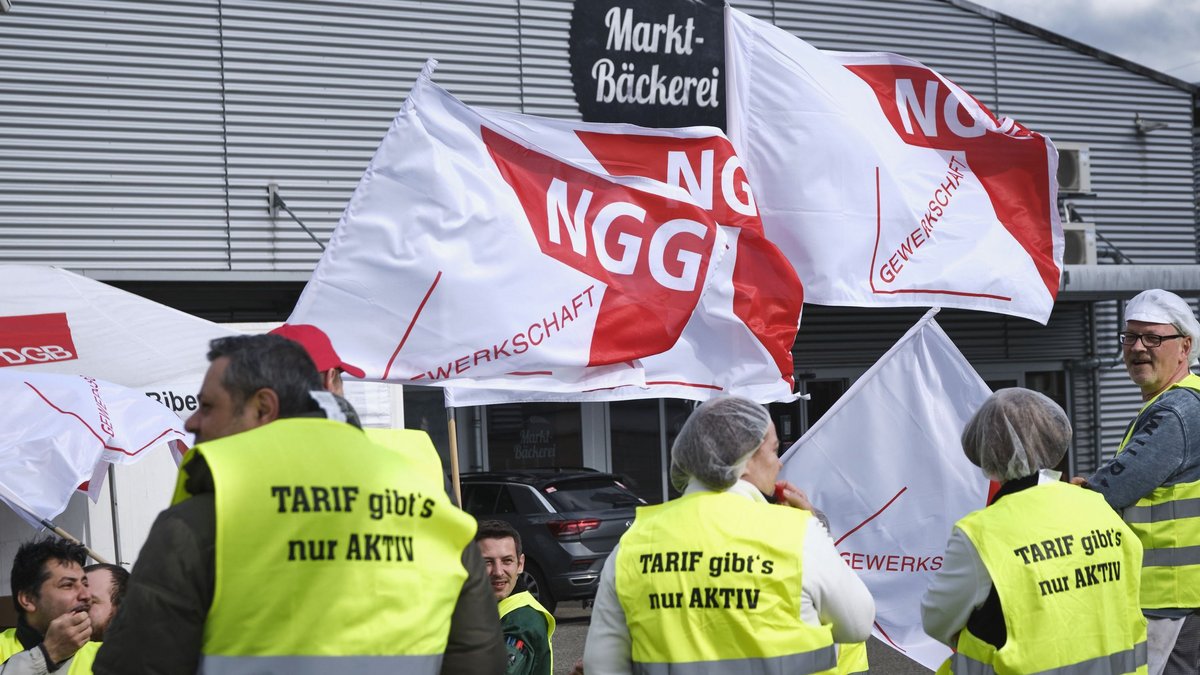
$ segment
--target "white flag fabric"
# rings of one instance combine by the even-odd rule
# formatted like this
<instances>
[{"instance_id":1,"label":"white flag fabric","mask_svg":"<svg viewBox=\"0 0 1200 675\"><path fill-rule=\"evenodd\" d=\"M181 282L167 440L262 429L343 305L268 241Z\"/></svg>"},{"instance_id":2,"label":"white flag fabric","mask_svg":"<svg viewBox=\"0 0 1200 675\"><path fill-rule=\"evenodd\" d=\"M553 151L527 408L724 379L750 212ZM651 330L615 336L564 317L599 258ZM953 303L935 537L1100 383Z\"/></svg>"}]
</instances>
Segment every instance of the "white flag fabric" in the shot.
<instances>
[{"instance_id":1,"label":"white flag fabric","mask_svg":"<svg viewBox=\"0 0 1200 675\"><path fill-rule=\"evenodd\" d=\"M1046 323L1058 291L1064 240L1057 210L1057 153L1048 139L1007 118L999 119L963 89L918 62L894 54L821 51L781 29L726 6L728 131L753 185L766 233L793 263L804 284L807 302L826 305L875 306L938 306L1001 312Z\"/></svg>"},{"instance_id":2,"label":"white flag fabric","mask_svg":"<svg viewBox=\"0 0 1200 675\"><path fill-rule=\"evenodd\" d=\"M155 447L191 440L177 414L139 391L83 376L0 369L0 399L5 402L0 418L0 498L37 528L41 528L38 519L52 519L64 510L73 492L83 483L90 482L89 495L95 500L108 465L136 463Z\"/></svg>"},{"instance_id":3,"label":"white flag fabric","mask_svg":"<svg viewBox=\"0 0 1200 675\"><path fill-rule=\"evenodd\" d=\"M876 600L875 636L919 663L936 670L951 651L923 633L919 604L932 572L940 568L943 552L955 521L986 504L989 483L962 453L960 435L968 420L991 392L934 319L932 309L859 379L819 421L784 454L781 476L803 489L830 520L831 534L843 559L858 573Z\"/></svg>"},{"instance_id":4,"label":"white flag fabric","mask_svg":"<svg viewBox=\"0 0 1200 675\"><path fill-rule=\"evenodd\" d=\"M447 405L455 406L522 401L595 401L666 397L703 400L718 394L737 394L763 403L795 399L791 353L803 303L803 288L790 264L775 245L765 238L753 195L740 162L726 136L717 128L652 129L622 124L602 124L557 120L492 110L477 111L512 135L535 141L541 147L593 171L613 176L638 176L684 189L699 206L709 212L727 235L728 253L712 271L712 280L678 342L668 351L639 359L646 376L643 384L615 387L603 386L589 370L578 372L555 371L552 380L497 378L475 382L473 387L447 386Z\"/></svg>"},{"instance_id":5,"label":"white flag fabric","mask_svg":"<svg viewBox=\"0 0 1200 675\"><path fill-rule=\"evenodd\" d=\"M58 268L27 265L0 265L0 288L21 289L0 299L0 372L79 374L138 390L175 411L182 419L191 415L198 406L196 395L209 364L206 357L211 339L238 334L235 330L204 320L103 283Z\"/></svg>"},{"instance_id":6,"label":"white flag fabric","mask_svg":"<svg viewBox=\"0 0 1200 675\"><path fill-rule=\"evenodd\" d=\"M727 246L717 223L681 189L637 177L612 178L589 170L502 130L431 82L427 65L374 156L288 322L321 325L345 359L362 367L369 379L425 384L593 366L611 366L610 385L641 381L641 369L622 365L671 348L681 335Z\"/></svg>"}]
</instances>

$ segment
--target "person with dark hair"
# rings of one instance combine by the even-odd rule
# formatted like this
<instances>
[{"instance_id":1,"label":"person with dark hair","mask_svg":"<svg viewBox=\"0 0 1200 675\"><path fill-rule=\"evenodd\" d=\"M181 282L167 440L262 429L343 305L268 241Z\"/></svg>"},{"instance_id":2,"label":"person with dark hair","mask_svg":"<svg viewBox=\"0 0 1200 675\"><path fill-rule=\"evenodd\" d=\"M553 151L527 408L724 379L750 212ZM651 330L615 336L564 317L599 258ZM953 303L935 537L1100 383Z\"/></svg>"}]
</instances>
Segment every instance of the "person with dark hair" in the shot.
<instances>
[{"instance_id":1,"label":"person with dark hair","mask_svg":"<svg viewBox=\"0 0 1200 675\"><path fill-rule=\"evenodd\" d=\"M91 596L89 612L92 626L92 641L99 642L103 640L104 632L118 609L126 591L130 572L120 566L108 563L95 563L84 568Z\"/></svg>"},{"instance_id":2,"label":"person with dark hair","mask_svg":"<svg viewBox=\"0 0 1200 675\"><path fill-rule=\"evenodd\" d=\"M14 558L11 575L11 591L17 614L17 626L0 634L0 672L4 675L31 675L59 671L72 675L88 673L99 644L88 642L93 633L89 612L90 593L83 567L87 553L82 545L55 537L47 537L21 544Z\"/></svg>"},{"instance_id":3,"label":"person with dark hair","mask_svg":"<svg viewBox=\"0 0 1200 675\"><path fill-rule=\"evenodd\" d=\"M422 474L402 453L387 452L350 423L343 400L323 390L314 364L299 343L274 335L244 335L213 340L197 412L185 424L200 441L183 460L173 505L159 515L137 560L121 610L114 618L93 668L97 674L391 672L499 675L504 665L497 611L474 538L476 521L450 503L438 481Z\"/></svg>"},{"instance_id":4,"label":"person with dark hair","mask_svg":"<svg viewBox=\"0 0 1200 675\"><path fill-rule=\"evenodd\" d=\"M519 578L524 570L524 559L520 534L506 521L492 520L480 523L475 539L485 563L492 590L498 604L501 629L504 635L507 652L506 675L553 675L552 638L556 624L554 617L524 588L518 591Z\"/></svg>"},{"instance_id":5,"label":"person with dark hair","mask_svg":"<svg viewBox=\"0 0 1200 675\"><path fill-rule=\"evenodd\" d=\"M1021 387L996 390L978 409L962 432L962 447L967 459L980 468L985 477L1002 484L987 506L960 519L952 531L941 566L935 573L920 604L925 633L956 650L938 673L1091 673L1109 675L1147 673L1146 623L1138 605L1142 547L1129 527L1098 496L1065 483L1054 468L1066 454L1073 430L1063 409L1046 396Z\"/></svg>"}]
</instances>

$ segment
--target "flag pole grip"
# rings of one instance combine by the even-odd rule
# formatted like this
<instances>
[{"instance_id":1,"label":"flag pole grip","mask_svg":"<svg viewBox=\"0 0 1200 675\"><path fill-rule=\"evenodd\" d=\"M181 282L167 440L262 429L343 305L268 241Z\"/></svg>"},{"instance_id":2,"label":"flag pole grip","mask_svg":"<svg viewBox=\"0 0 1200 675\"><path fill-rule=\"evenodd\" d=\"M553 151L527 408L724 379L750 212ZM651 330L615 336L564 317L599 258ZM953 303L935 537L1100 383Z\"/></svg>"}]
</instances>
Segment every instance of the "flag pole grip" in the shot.
<instances>
[{"instance_id":1,"label":"flag pole grip","mask_svg":"<svg viewBox=\"0 0 1200 675\"><path fill-rule=\"evenodd\" d=\"M461 483L456 426L455 409L450 407L446 407L450 450L450 460L452 479L453 494L456 506L462 509Z\"/></svg>"},{"instance_id":2,"label":"flag pole grip","mask_svg":"<svg viewBox=\"0 0 1200 675\"><path fill-rule=\"evenodd\" d=\"M96 561L100 563L111 564L108 560L98 554L92 549L84 544L77 538L47 519L40 519L42 525L49 529L61 538L79 545L83 545L88 556Z\"/></svg>"}]
</instances>

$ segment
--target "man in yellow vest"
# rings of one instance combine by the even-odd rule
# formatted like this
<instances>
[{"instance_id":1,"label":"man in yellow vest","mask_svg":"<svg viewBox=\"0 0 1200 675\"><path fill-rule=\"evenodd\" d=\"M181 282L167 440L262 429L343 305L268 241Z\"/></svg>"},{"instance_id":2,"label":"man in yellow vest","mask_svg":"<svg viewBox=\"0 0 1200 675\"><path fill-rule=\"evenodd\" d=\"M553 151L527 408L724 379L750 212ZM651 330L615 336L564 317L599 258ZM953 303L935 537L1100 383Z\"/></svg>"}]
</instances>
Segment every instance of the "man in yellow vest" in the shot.
<instances>
[{"instance_id":1,"label":"man in yellow vest","mask_svg":"<svg viewBox=\"0 0 1200 675\"><path fill-rule=\"evenodd\" d=\"M1126 306L1124 330L1118 334L1127 373L1141 391L1144 404L1129 426L1117 455L1090 477L1073 480L1100 493L1124 518L1145 546L1140 604L1149 620L1150 674L1180 675L1200 673L1200 545L1200 378L1189 371L1200 353L1200 325L1187 301L1168 291L1152 289L1135 296Z\"/></svg>"},{"instance_id":2,"label":"man in yellow vest","mask_svg":"<svg viewBox=\"0 0 1200 675\"><path fill-rule=\"evenodd\" d=\"M788 483L775 484L781 465L778 455L779 441L766 409L746 398L727 396L706 401L692 413L673 444L670 475L683 497L664 504L639 508L634 522L606 562L599 585L584 654L586 675L642 673L719 673L800 675L837 672L836 643L858 643L870 637L875 604L863 583L839 556L827 531L814 516L804 495ZM780 488L785 504L769 504L765 496Z\"/></svg>"},{"instance_id":3,"label":"man in yellow vest","mask_svg":"<svg viewBox=\"0 0 1200 675\"><path fill-rule=\"evenodd\" d=\"M71 675L83 675L91 672L91 664L99 645L90 641L92 629L89 613L90 594L83 565L86 560L85 548L81 545L51 537L24 543L19 548L14 560L11 575L12 596L17 613L17 626L0 633L0 675L31 675L57 671Z\"/></svg>"},{"instance_id":4,"label":"man in yellow vest","mask_svg":"<svg viewBox=\"0 0 1200 675\"><path fill-rule=\"evenodd\" d=\"M211 342L210 365L199 394L199 409L185 424L199 443L183 461L173 505L159 515L140 554L121 610L113 622L94 666L97 674L156 673L451 673L499 675L503 669L503 648L495 605L474 539L475 521L450 504L439 482L414 469L404 455L380 448L344 419L342 403L323 390L313 363L300 345L276 335L222 337Z\"/></svg>"},{"instance_id":5,"label":"man in yellow vest","mask_svg":"<svg viewBox=\"0 0 1200 675\"><path fill-rule=\"evenodd\" d=\"M503 521L493 520L480 523L475 540L480 549L497 603L507 651L506 675L553 675L553 661L552 638L556 624L553 616L526 589L517 590L524 565L520 534L509 524Z\"/></svg>"},{"instance_id":6,"label":"man in yellow vest","mask_svg":"<svg viewBox=\"0 0 1200 675\"><path fill-rule=\"evenodd\" d=\"M1115 675L1146 674L1146 632L1138 601L1142 547L1131 531L1100 497L1060 481L1061 473L1052 469L1065 457L1072 430L1063 409L1042 394L1023 388L1001 389L988 398L964 428L961 444L968 459L1001 485L989 505L960 519L953 529L940 569L934 574L921 604L924 632L957 650L938 673L1020 675L1040 673Z\"/></svg>"},{"instance_id":7,"label":"man in yellow vest","mask_svg":"<svg viewBox=\"0 0 1200 675\"><path fill-rule=\"evenodd\" d=\"M340 397L344 396L343 372L360 379L364 377L364 370L343 361L334 348L327 334L319 327L307 324L285 324L270 331L269 334L282 336L300 345L316 365L323 389ZM423 470L445 481L440 457L427 434L406 429L376 428L365 428L368 437L375 442L388 448L405 453L421 464ZM418 441L417 433L424 437ZM447 493L451 492L447 482Z\"/></svg>"}]
</instances>

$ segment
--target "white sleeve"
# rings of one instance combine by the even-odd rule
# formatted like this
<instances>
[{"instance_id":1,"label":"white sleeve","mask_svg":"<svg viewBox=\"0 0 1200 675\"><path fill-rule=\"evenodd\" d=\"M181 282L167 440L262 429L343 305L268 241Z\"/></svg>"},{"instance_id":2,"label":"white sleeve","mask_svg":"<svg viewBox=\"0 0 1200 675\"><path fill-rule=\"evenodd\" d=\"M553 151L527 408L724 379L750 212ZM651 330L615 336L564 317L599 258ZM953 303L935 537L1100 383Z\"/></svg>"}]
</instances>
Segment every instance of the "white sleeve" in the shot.
<instances>
[{"instance_id":1,"label":"white sleeve","mask_svg":"<svg viewBox=\"0 0 1200 675\"><path fill-rule=\"evenodd\" d=\"M957 635L966 625L971 613L985 602L993 585L989 574L973 544L959 528L955 527L949 539L940 569L935 572L921 602L922 623L925 633L942 643L952 647L956 644Z\"/></svg>"},{"instance_id":2,"label":"white sleeve","mask_svg":"<svg viewBox=\"0 0 1200 675\"><path fill-rule=\"evenodd\" d=\"M839 643L852 643L863 642L870 636L875 614L875 603L866 586L840 556L828 532L814 516L809 522L802 553L801 618L809 623L831 624L834 640Z\"/></svg>"},{"instance_id":3,"label":"white sleeve","mask_svg":"<svg viewBox=\"0 0 1200 675\"><path fill-rule=\"evenodd\" d=\"M604 564L593 607L590 624L584 647L584 672L588 675L630 675L632 671L631 639L626 621L626 617L615 590L615 572L618 543Z\"/></svg>"},{"instance_id":4,"label":"white sleeve","mask_svg":"<svg viewBox=\"0 0 1200 675\"><path fill-rule=\"evenodd\" d=\"M14 654L0 666L0 675L47 675L49 671L45 658L40 648L34 648ZM67 672L70 665L70 658L59 667L63 674Z\"/></svg>"}]
</instances>

